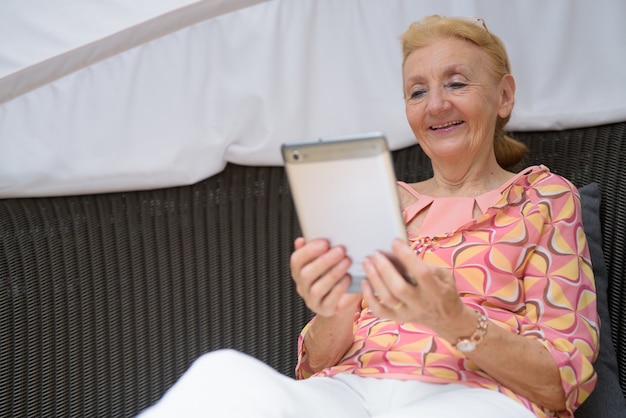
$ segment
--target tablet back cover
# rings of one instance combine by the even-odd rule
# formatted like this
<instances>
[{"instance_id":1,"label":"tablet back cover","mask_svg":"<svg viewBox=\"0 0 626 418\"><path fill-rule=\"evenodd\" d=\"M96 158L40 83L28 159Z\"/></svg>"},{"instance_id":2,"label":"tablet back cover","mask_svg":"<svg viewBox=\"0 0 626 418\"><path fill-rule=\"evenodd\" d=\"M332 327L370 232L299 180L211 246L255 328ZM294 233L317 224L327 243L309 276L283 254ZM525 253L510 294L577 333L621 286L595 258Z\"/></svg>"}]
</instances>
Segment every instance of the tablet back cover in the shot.
<instances>
[{"instance_id":1,"label":"tablet back cover","mask_svg":"<svg viewBox=\"0 0 626 418\"><path fill-rule=\"evenodd\" d=\"M288 178L303 235L307 241L317 238L327 238L332 245L343 245L352 261L350 272L353 279L349 292L360 292L360 282L365 276L361 264L364 258L378 250L389 252L392 241L397 238L406 239L406 230L401 213L395 175L391 158L384 135L377 133L284 144L282 151Z\"/></svg>"}]
</instances>

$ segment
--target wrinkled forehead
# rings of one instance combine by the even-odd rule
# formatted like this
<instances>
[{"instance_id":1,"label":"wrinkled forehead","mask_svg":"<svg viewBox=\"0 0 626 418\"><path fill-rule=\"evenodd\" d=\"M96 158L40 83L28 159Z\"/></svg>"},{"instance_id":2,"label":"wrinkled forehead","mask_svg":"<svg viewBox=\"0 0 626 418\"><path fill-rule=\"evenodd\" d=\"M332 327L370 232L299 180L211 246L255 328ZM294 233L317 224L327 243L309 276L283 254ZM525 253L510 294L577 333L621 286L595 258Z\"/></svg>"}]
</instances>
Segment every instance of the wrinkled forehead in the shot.
<instances>
[{"instance_id":1,"label":"wrinkled forehead","mask_svg":"<svg viewBox=\"0 0 626 418\"><path fill-rule=\"evenodd\" d=\"M480 72L495 75L490 57L481 47L466 39L449 36L447 37L438 37L420 47L414 49L407 57L403 65L402 71L404 78L413 77L420 74L425 75L434 71L441 74L459 72L465 73L470 72Z\"/></svg>"}]
</instances>

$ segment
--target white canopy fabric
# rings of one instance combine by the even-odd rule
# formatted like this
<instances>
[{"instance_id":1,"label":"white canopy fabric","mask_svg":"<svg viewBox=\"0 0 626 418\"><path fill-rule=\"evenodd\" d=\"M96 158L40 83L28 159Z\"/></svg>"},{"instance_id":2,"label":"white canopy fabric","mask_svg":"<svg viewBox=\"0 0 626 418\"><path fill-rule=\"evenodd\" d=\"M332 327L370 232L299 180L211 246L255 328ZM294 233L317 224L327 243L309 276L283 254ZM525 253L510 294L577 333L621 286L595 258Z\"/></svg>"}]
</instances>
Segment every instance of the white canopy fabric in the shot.
<instances>
[{"instance_id":1,"label":"white canopy fabric","mask_svg":"<svg viewBox=\"0 0 626 418\"><path fill-rule=\"evenodd\" d=\"M516 105L509 129L516 130L566 129L626 120L626 83L622 83L626 66L626 3L622 0L591 2L583 0L528 0L523 2L490 0L180 0L6 0L0 3L0 198L94 193L154 188L190 184L220 172L228 161L246 165L281 165L280 146L284 141L382 130L394 150L416 143L406 122L401 87L399 36L411 22L431 14L483 17L489 29L501 37L507 46L517 84Z\"/></svg>"}]
</instances>

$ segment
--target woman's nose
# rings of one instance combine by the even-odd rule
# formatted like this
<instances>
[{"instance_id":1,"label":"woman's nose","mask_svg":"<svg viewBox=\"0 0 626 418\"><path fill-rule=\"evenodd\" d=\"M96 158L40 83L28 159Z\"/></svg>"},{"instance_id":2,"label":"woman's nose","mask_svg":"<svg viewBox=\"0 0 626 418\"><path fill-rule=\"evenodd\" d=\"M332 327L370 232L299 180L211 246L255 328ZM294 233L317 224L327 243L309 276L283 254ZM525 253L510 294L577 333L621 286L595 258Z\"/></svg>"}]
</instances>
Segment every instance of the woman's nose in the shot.
<instances>
[{"instance_id":1,"label":"woman's nose","mask_svg":"<svg viewBox=\"0 0 626 418\"><path fill-rule=\"evenodd\" d=\"M436 90L431 90L426 99L427 101L426 111L432 114L437 114L450 109L451 105L450 101L449 101L445 92Z\"/></svg>"}]
</instances>

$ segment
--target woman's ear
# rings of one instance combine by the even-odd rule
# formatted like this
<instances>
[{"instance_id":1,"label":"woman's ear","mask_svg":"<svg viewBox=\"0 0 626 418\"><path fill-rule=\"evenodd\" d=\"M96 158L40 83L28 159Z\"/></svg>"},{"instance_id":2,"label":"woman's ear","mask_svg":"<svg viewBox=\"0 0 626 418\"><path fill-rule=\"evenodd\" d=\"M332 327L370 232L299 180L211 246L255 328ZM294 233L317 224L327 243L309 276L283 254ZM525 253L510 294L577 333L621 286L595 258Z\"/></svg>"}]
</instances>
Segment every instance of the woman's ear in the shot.
<instances>
[{"instance_id":1,"label":"woman's ear","mask_svg":"<svg viewBox=\"0 0 626 418\"><path fill-rule=\"evenodd\" d=\"M514 105L515 99L515 82L514 78L511 74L507 74L502 77L501 84L501 91L500 104L498 112L499 118L504 118L508 117L511 113Z\"/></svg>"}]
</instances>

